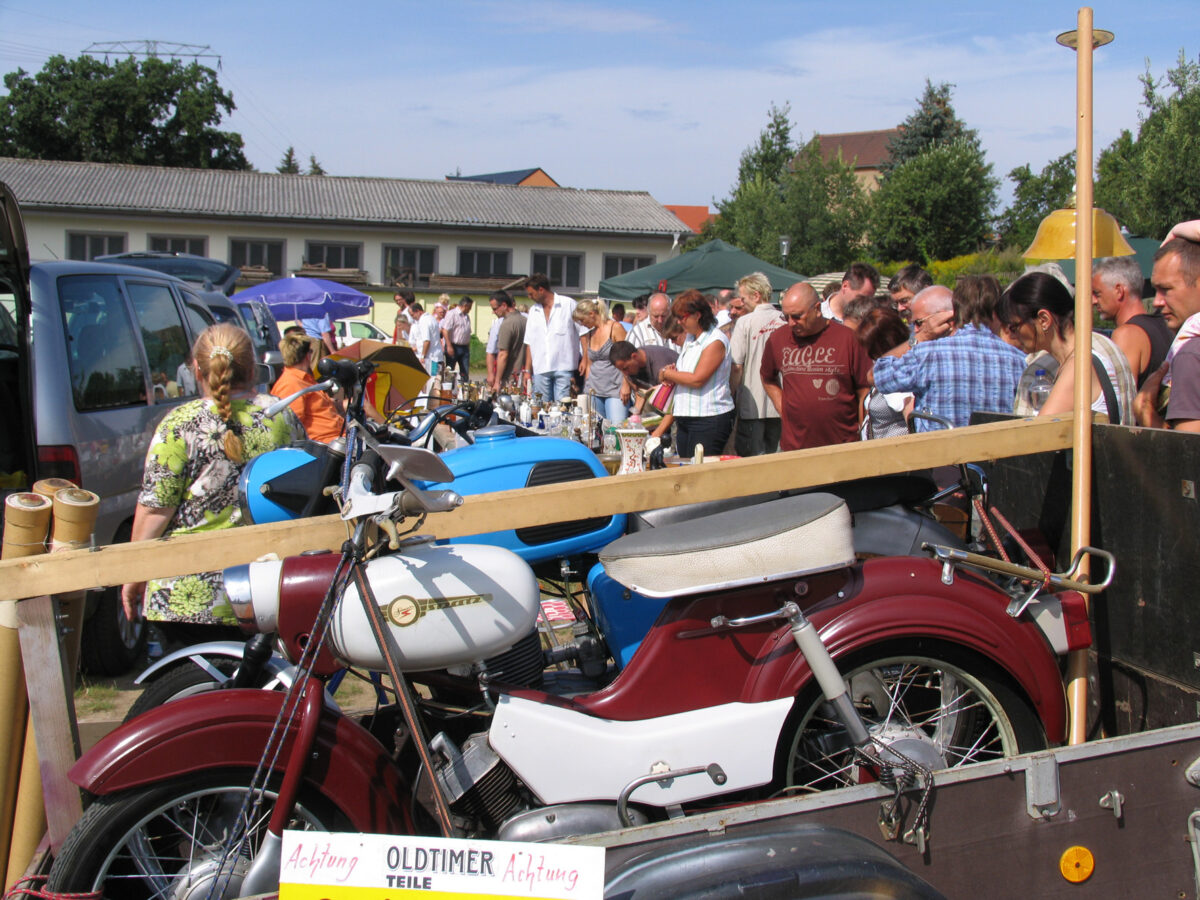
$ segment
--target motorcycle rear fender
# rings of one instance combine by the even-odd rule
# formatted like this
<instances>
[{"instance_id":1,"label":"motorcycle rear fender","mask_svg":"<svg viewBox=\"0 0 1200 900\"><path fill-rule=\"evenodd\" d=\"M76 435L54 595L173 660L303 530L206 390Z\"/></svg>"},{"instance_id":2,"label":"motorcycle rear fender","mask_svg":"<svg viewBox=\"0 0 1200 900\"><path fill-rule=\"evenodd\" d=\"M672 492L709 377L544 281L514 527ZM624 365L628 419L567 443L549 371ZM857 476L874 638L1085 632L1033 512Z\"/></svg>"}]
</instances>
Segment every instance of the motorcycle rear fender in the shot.
<instances>
[{"instance_id":1,"label":"motorcycle rear fender","mask_svg":"<svg viewBox=\"0 0 1200 900\"><path fill-rule=\"evenodd\" d=\"M941 585L940 568L926 560L896 558L875 560L864 564L872 570L864 581L876 588L849 599L826 600L807 610L808 616L819 631L835 661L873 646L926 638L954 645L990 660L1012 678L1038 714L1050 742L1065 741L1067 722L1066 696L1058 660L1038 626L1026 618L1014 619L1007 615L994 587L959 571L952 586ZM779 653L749 681L744 701L752 702L800 692L814 676L801 654ZM787 628L775 632L782 646L793 641ZM907 588L905 593L879 594L889 585Z\"/></svg>"},{"instance_id":2,"label":"motorcycle rear fender","mask_svg":"<svg viewBox=\"0 0 1200 900\"><path fill-rule=\"evenodd\" d=\"M213 769L255 769L286 696L285 692L248 689L210 692L173 701L150 711L103 738L68 771L72 781L94 795L107 795ZM305 784L320 793L349 817L354 829L378 833L408 833L409 786L383 746L361 726L327 709L322 714L312 758L306 760ZM293 726L275 769L281 774L290 761L288 754L297 729Z\"/></svg>"}]
</instances>

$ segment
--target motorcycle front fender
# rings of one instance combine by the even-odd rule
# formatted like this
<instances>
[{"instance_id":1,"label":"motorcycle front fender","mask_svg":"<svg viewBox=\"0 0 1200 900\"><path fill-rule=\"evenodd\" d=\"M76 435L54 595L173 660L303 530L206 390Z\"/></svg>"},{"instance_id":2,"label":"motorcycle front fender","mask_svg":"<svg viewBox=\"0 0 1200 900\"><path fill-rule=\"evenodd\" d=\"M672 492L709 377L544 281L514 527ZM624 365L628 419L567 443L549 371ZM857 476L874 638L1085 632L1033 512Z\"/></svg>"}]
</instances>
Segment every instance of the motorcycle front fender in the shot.
<instances>
[{"instance_id":1,"label":"motorcycle front fender","mask_svg":"<svg viewBox=\"0 0 1200 900\"><path fill-rule=\"evenodd\" d=\"M285 698L285 692L248 689L210 692L181 699L155 708L104 737L69 770L72 782L94 795L107 795L201 772L220 769L256 769ZM305 761L305 783L348 816L355 830L379 833L409 833L409 784L381 744L364 728L326 707L321 716L312 756ZM290 750L298 729L298 723L290 729L275 767L279 774L298 761L290 760Z\"/></svg>"}]
</instances>

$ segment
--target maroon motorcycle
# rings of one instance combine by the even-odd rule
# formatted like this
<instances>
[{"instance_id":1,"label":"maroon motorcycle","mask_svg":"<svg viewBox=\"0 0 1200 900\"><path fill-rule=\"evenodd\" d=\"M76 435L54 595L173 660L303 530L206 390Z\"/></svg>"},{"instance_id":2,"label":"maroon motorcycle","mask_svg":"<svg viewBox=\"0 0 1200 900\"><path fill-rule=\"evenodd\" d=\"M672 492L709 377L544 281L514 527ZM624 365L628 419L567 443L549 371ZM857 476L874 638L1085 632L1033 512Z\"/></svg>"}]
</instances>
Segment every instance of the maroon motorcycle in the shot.
<instances>
[{"instance_id":1,"label":"maroon motorcycle","mask_svg":"<svg viewBox=\"0 0 1200 900\"><path fill-rule=\"evenodd\" d=\"M930 787L932 771L1042 748L1065 739L1066 707L1058 656L1091 644L1083 591L1096 592L1112 581L1112 556L1104 582L1085 586L1068 573L1043 572L949 548L931 548L933 558L880 558L856 564L847 505L832 494L804 494L759 508L736 510L619 539L600 554L608 575L627 587L627 600L665 598L661 613L627 664L599 689L583 692L575 673L543 672L535 628L540 602L538 581L526 563L502 547L398 539L395 526L407 516L450 507L461 500L448 491L425 492L414 483L451 480L439 458L415 448L389 448L389 474L403 489L382 495L352 477L342 514L359 525L343 553L307 555L227 569L226 586L247 632L272 633L302 673L291 691L220 690L172 702L139 717L105 738L72 769L71 778L96 798L63 846L49 878L52 891L99 891L106 897L233 897L270 891L278 881L280 838L286 828L546 840L615 829L730 803L873 780L894 792ZM354 721L326 704L322 678L346 666L388 673L395 702ZM391 535L392 552L377 555L367 539L373 522ZM918 815L904 838L924 840Z\"/></svg>"}]
</instances>

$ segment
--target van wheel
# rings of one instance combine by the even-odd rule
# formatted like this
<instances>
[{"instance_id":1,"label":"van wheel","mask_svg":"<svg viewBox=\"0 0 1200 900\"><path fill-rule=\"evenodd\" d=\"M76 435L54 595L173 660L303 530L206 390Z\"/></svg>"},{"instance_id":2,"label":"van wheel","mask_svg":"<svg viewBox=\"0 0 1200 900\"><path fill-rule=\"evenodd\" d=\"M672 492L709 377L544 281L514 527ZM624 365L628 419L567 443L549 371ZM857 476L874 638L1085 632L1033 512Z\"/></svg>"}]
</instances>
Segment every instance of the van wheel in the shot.
<instances>
[{"instance_id":1,"label":"van wheel","mask_svg":"<svg viewBox=\"0 0 1200 900\"><path fill-rule=\"evenodd\" d=\"M94 613L84 622L80 657L83 670L88 674L100 676L119 676L129 671L143 656L147 640L147 629L144 621L132 623L126 618L120 598L120 586L105 588L100 594Z\"/></svg>"}]
</instances>

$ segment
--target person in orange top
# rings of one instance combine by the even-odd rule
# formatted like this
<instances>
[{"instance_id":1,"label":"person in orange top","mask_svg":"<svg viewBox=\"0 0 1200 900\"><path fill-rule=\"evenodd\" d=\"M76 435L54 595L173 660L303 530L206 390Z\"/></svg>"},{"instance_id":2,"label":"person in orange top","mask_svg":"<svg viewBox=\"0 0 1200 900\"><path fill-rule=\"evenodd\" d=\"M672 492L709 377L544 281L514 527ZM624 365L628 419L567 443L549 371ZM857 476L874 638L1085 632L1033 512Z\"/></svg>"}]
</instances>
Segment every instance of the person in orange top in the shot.
<instances>
[{"instance_id":1,"label":"person in orange top","mask_svg":"<svg viewBox=\"0 0 1200 900\"><path fill-rule=\"evenodd\" d=\"M325 392L317 391L303 396L292 402L290 407L302 424L309 438L323 443L327 443L342 435L344 420L336 404ZM311 372L312 344L305 334L286 334L279 344L285 366L283 371L271 389L271 394L282 399L316 383Z\"/></svg>"}]
</instances>

